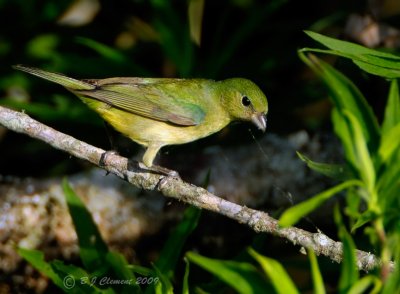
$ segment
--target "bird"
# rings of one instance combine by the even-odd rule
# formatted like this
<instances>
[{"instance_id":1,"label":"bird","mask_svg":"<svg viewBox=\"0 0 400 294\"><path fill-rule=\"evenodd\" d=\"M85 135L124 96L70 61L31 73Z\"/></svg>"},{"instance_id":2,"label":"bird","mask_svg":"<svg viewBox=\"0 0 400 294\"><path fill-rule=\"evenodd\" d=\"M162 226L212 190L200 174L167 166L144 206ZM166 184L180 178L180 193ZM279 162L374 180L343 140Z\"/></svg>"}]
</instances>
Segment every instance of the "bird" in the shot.
<instances>
[{"instance_id":1,"label":"bird","mask_svg":"<svg viewBox=\"0 0 400 294\"><path fill-rule=\"evenodd\" d=\"M146 168L164 173L170 170L154 165L154 159L162 147L169 145L174 145L188 143L208 136L219 131L234 121L245 121L253 123L256 127L265 132L267 124L268 102L266 97L260 88L250 80L243 78L231 78L219 81L208 79L153 78L131 77L116 77L101 79L85 79L79 80L61 74L23 65L14 65L16 69L61 85L74 94L98 114L110 125L122 134L146 148L142 161Z\"/></svg>"}]
</instances>

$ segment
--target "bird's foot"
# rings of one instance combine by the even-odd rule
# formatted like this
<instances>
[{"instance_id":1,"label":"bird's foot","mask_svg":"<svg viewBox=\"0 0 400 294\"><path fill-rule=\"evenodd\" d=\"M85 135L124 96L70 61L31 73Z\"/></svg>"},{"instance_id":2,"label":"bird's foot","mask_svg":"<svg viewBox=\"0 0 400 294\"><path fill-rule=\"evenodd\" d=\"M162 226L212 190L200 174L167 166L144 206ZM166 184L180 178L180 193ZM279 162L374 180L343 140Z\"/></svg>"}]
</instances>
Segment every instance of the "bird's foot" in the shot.
<instances>
[{"instance_id":1,"label":"bird's foot","mask_svg":"<svg viewBox=\"0 0 400 294\"><path fill-rule=\"evenodd\" d=\"M157 174L164 175L168 177L176 178L181 179L178 172L161 166L155 165L153 165L150 167L145 166L142 162L139 162L138 165L139 169L141 169L149 171Z\"/></svg>"},{"instance_id":2,"label":"bird's foot","mask_svg":"<svg viewBox=\"0 0 400 294\"><path fill-rule=\"evenodd\" d=\"M170 180L173 179L177 180L181 180L181 178L178 172L161 166L155 165L153 165L150 167L145 166L142 162L139 162L138 165L139 169L145 170L157 174L163 175L157 185L158 189L162 189L165 184Z\"/></svg>"}]
</instances>

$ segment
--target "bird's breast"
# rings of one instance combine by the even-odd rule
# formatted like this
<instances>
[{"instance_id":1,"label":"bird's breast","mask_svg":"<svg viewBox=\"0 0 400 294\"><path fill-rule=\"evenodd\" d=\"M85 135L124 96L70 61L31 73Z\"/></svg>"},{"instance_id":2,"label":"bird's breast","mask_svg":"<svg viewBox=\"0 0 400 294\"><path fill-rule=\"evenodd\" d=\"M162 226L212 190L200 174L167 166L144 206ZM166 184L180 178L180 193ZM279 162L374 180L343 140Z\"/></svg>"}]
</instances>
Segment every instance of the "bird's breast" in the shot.
<instances>
[{"instance_id":1,"label":"bird's breast","mask_svg":"<svg viewBox=\"0 0 400 294\"><path fill-rule=\"evenodd\" d=\"M193 126L182 126L155 120L134 114L114 108L109 108L105 107L102 109L97 109L97 112L111 125L118 131L138 143L145 146L152 142L157 142L163 145L171 145L188 143L207 136L219 131L230 122L229 118L219 115L217 111L206 115L204 119L200 124Z\"/></svg>"}]
</instances>

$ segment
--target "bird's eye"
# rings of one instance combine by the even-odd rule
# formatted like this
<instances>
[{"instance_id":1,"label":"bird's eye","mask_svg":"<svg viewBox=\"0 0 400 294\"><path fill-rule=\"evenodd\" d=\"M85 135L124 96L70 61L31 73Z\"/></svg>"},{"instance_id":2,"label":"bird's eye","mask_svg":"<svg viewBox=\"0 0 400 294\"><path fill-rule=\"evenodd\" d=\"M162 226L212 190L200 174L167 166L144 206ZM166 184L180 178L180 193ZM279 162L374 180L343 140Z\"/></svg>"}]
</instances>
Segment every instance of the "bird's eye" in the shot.
<instances>
[{"instance_id":1,"label":"bird's eye","mask_svg":"<svg viewBox=\"0 0 400 294\"><path fill-rule=\"evenodd\" d=\"M247 96L243 96L242 99L242 104L247 107L251 105L251 101L250 100Z\"/></svg>"}]
</instances>

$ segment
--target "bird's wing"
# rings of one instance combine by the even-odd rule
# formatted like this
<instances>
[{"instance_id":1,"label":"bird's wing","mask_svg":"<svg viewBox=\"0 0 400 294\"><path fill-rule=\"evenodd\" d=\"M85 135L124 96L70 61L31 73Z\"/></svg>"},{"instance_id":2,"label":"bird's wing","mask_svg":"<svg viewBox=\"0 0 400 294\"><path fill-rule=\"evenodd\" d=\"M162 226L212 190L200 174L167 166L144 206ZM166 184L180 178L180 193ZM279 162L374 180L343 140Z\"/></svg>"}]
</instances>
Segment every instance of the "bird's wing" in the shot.
<instances>
[{"instance_id":1,"label":"bird's wing","mask_svg":"<svg viewBox=\"0 0 400 294\"><path fill-rule=\"evenodd\" d=\"M87 90L73 91L78 94L101 101L119 109L156 120L168 122L178 125L187 126L192 126L200 124L204 120L205 113L200 106L186 101L181 97L176 96L180 94L170 94L180 91L166 91L161 87L154 83L146 84L134 83L109 83L98 86L93 90Z\"/></svg>"}]
</instances>

